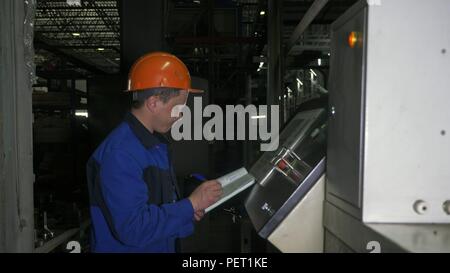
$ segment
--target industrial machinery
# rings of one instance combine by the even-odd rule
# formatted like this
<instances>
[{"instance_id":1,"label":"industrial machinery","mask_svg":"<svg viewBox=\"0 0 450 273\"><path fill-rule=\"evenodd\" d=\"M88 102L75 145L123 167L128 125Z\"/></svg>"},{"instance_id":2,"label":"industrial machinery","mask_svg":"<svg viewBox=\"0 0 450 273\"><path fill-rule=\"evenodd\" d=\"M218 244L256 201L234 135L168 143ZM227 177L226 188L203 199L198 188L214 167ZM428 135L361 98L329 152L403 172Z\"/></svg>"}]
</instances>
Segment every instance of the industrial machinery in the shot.
<instances>
[{"instance_id":1,"label":"industrial machinery","mask_svg":"<svg viewBox=\"0 0 450 273\"><path fill-rule=\"evenodd\" d=\"M293 252L302 250L319 252L323 251L323 239L322 208L324 196L324 183L326 140L326 122L327 116L325 110L320 109L298 113L289 123L279 136L279 148L274 151L265 153L253 166L250 171L257 181L248 198L245 205L250 218L260 236L269 240L282 251ZM308 234L308 236L299 236L299 234Z\"/></svg>"},{"instance_id":2,"label":"industrial machinery","mask_svg":"<svg viewBox=\"0 0 450 273\"><path fill-rule=\"evenodd\" d=\"M321 111L301 113L281 132L279 149L273 153L266 152L249 172L256 177L256 183L246 202L246 207L253 224L260 236L267 239L284 252L450 252L450 151L449 131L450 113L448 106L450 80L448 76L450 39L450 18L446 15L450 9L450 1L397 0L393 1L359 1L332 25L331 66L329 85L329 116L324 119ZM326 120L327 128L326 141L321 141ZM326 152L321 151L327 142ZM318 138L313 136L318 129Z\"/></svg>"},{"instance_id":3,"label":"industrial machinery","mask_svg":"<svg viewBox=\"0 0 450 273\"><path fill-rule=\"evenodd\" d=\"M447 103L449 96L447 90L450 83L448 72L450 65L447 50L450 45L450 19L444 15L450 8L450 2L443 0L427 2L416 0L399 0L395 1L359 1L332 25L330 88L330 113L328 136L326 196L324 223L329 243L325 250L332 251L347 250L360 252L369 250L374 243L380 251L417 251L450 252L450 212L448 206L450 189L448 164L450 160L450 143L447 135L450 113ZM432 43L420 34L433 37Z\"/></svg>"}]
</instances>

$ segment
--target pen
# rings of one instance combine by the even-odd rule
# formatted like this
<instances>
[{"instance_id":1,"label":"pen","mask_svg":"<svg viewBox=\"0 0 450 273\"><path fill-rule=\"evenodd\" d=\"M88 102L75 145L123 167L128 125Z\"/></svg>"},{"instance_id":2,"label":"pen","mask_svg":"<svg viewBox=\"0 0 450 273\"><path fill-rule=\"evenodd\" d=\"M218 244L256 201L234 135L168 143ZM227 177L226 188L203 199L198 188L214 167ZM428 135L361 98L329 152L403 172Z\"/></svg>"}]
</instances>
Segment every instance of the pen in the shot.
<instances>
[{"instance_id":1,"label":"pen","mask_svg":"<svg viewBox=\"0 0 450 273\"><path fill-rule=\"evenodd\" d=\"M197 179L198 180L202 181L202 182L207 180L207 179L204 175L197 173L193 173L195 174L191 174L191 177L193 177Z\"/></svg>"}]
</instances>

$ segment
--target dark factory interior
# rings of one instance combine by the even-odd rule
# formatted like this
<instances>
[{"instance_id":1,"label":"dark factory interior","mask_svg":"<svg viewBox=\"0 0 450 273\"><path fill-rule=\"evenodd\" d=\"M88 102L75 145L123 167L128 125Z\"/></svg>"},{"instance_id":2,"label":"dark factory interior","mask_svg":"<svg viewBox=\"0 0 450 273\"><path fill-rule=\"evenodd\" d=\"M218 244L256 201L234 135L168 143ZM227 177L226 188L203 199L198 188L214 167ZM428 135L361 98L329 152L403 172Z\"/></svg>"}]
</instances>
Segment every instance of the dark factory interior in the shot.
<instances>
[{"instance_id":1,"label":"dark factory interior","mask_svg":"<svg viewBox=\"0 0 450 273\"><path fill-rule=\"evenodd\" d=\"M92 252L92 227L87 162L106 137L124 120L134 97L126 92L133 63L148 52L168 52L181 59L189 71L193 87L205 90L203 94L189 94L186 105L192 108L195 98L201 97L203 105L217 105L224 110L229 105L279 105L279 132L290 132L307 125L298 119L321 108L312 125L322 138L302 141L295 153L286 148L296 164L304 159L310 175L304 175L305 183L293 182L299 189L290 197L270 204L281 207L266 224L261 223L259 195L271 190L270 181L264 189L261 163L266 153L260 149L263 139L208 139L171 141L174 169L182 199L190 196L201 183L192 174L202 174L207 180L218 178L243 167L255 177L257 186L246 188L205 215L201 221L195 222L192 236L177 239L177 252L187 253L367 252L367 237L390 241L380 247L387 251L448 251L450 202L430 188L448 190L448 169L397 158L383 164L382 152L396 144L397 134L389 138L391 132L412 135L412 131L394 129L415 119L419 130L426 131L428 124L437 124L435 137L443 152L448 146L448 110L436 107L426 118L437 117L440 122L421 123L422 117L406 105L423 99L424 111L431 109L434 103L449 98L439 88L449 81L444 75L448 72L448 42L448 20L438 16L439 7L449 10L447 1L410 1L411 16L425 16L436 20L422 27L435 27L436 41L430 42L430 54L414 63L431 71L447 68L433 76L420 72L432 95L392 95L388 103L377 104L391 89L400 94L400 80L411 79L418 86L424 86L411 70L415 65L400 68L393 63L403 59L401 44L414 59L421 45L402 22L392 24L392 29L402 29L397 39L385 43L384 37L394 37L381 22L395 22L406 13L405 1L311 0L37 0L5 0L0 4L2 49L0 127L1 225L0 252ZM305 186L321 165L327 153L327 182L319 208L301 208L320 216L321 237L318 250L302 240L301 234L317 234L298 223L298 235L287 229L281 236L281 218L295 213L292 204L302 203ZM372 227L371 223L441 224L430 228L439 234L420 243L404 243L411 238L398 239L380 226ZM422 166L430 181L427 190L417 181L403 196L400 189L413 177L406 175L411 166ZM379 184L392 194L384 198L397 201L377 210L375 181L402 181L397 188ZM404 162L397 170L405 175L375 176L373 169ZM365 22L360 32L343 32L343 28L359 28L358 14L364 14ZM286 237L296 241L298 236L299 249L278 242ZM404 152L404 157L417 158L425 152ZM450 159L448 151L436 157L444 164ZM381 75L382 68L388 73L400 73L396 79ZM375 138L382 135L387 138L378 139L379 155L373 150ZM281 133L280 147L292 140ZM353 216L339 223L339 213ZM342 226L349 221L358 221L349 228ZM375 111L385 111L379 122ZM431 209L438 207L437 212L426 213L427 206ZM285 189L273 188L281 197ZM274 168L282 173L283 166L278 163ZM261 208L272 215L270 205ZM387 44L392 45L392 53L386 53ZM313 216L302 216L305 224ZM360 82L352 75L363 75ZM388 112L395 118L389 123Z\"/></svg>"}]
</instances>

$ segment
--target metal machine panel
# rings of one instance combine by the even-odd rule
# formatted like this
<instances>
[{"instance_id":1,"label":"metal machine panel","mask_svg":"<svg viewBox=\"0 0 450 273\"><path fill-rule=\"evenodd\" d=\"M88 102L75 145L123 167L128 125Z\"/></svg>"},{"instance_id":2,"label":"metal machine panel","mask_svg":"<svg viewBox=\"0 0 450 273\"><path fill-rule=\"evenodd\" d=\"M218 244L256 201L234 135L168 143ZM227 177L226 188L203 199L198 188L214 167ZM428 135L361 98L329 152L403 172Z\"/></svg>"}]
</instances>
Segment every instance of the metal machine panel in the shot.
<instances>
[{"instance_id":1,"label":"metal machine panel","mask_svg":"<svg viewBox=\"0 0 450 273\"><path fill-rule=\"evenodd\" d=\"M332 26L332 51L330 79L330 106L329 133L327 150L327 193L357 208L361 208L361 186L362 168L360 159L362 150L363 122L364 78L364 54L364 43L351 48L348 44L348 37L351 32L359 33L362 37L365 32L366 20L366 9L364 5L354 7L344 17L335 22Z\"/></svg>"},{"instance_id":2,"label":"metal machine panel","mask_svg":"<svg viewBox=\"0 0 450 273\"><path fill-rule=\"evenodd\" d=\"M324 216L323 220L326 231L325 242L325 252L348 252L349 248L352 252L365 253L373 252L390 253L400 253L410 251L403 248L396 243L370 228L362 222L329 202L324 202Z\"/></svg>"},{"instance_id":3,"label":"metal machine panel","mask_svg":"<svg viewBox=\"0 0 450 273\"><path fill-rule=\"evenodd\" d=\"M379 252L383 253L394 252L416 252L420 253L427 252L437 252L450 253L450 230L449 225L443 224L365 224L328 202L325 202L325 206L324 223L327 235L332 234L342 245L350 248L355 252ZM325 252L340 252L343 250L338 247L330 247L330 244L336 244L335 239L325 236Z\"/></svg>"},{"instance_id":4,"label":"metal machine panel","mask_svg":"<svg viewBox=\"0 0 450 273\"><path fill-rule=\"evenodd\" d=\"M267 239L283 253L298 253L309 252L320 253L324 251L323 205L324 203L325 176L324 174L305 196L286 217L271 234Z\"/></svg>"},{"instance_id":5,"label":"metal machine panel","mask_svg":"<svg viewBox=\"0 0 450 273\"><path fill-rule=\"evenodd\" d=\"M360 1L332 25L332 46L330 84L330 106L332 114L329 121L327 164L327 201L367 223L450 223L450 169L448 165L450 161L450 110L448 106L450 79L449 75L450 59L450 17L446 15L450 9L450 2L446 0L423 1L419 0L398 0L394 1ZM351 48L348 39L351 32L357 33L357 43ZM424 35L433 39L425 39Z\"/></svg>"},{"instance_id":6,"label":"metal machine panel","mask_svg":"<svg viewBox=\"0 0 450 273\"><path fill-rule=\"evenodd\" d=\"M450 63L448 52L450 45L450 18L446 15L450 9L450 2L445 0L423 1L419 0L367 1L358 2L333 24L330 88L331 104L333 115L329 122L328 162L327 169L327 192L324 212L325 238L325 251L436 252L449 252L448 241L450 230L450 170L448 166L450 159L450 143L448 135L450 120L450 111L448 107L450 78L448 74ZM352 170L359 175L359 182L348 181L349 176L339 170L349 171L344 165L351 164L346 160L351 152L345 145L346 140L352 140L353 144L360 149L360 153L353 153L350 162L358 162L359 169ZM352 48L346 39L353 30L357 34L357 42ZM348 103L341 107L349 95L354 97L353 105ZM364 17L362 29L357 23L348 29L349 22L360 22ZM354 141L355 132L361 133L361 142ZM351 118L345 114L350 112L361 119ZM352 126L358 130L344 130L344 126ZM359 91L354 85L361 78ZM355 79L348 78L348 73L354 73ZM424 40L421 34L434 38Z\"/></svg>"},{"instance_id":7,"label":"metal machine panel","mask_svg":"<svg viewBox=\"0 0 450 273\"><path fill-rule=\"evenodd\" d=\"M250 173L255 177L257 182L246 201L245 206L252 222L261 237L267 238L305 196L322 175L325 169L326 135L326 114L323 108L300 113L290 122L280 135L279 148L273 152L266 152L251 168Z\"/></svg>"},{"instance_id":8,"label":"metal machine panel","mask_svg":"<svg viewBox=\"0 0 450 273\"><path fill-rule=\"evenodd\" d=\"M450 207L445 205L450 203L450 109L448 105L450 98L449 88L450 84L449 70L450 66L450 1L446 0L423 1L419 0L397 0L395 1L383 1L381 6L369 7L368 26L368 37L365 138L364 161L364 199L363 218L364 222L417 223L450 223ZM422 35L433 38L427 40Z\"/></svg>"}]
</instances>

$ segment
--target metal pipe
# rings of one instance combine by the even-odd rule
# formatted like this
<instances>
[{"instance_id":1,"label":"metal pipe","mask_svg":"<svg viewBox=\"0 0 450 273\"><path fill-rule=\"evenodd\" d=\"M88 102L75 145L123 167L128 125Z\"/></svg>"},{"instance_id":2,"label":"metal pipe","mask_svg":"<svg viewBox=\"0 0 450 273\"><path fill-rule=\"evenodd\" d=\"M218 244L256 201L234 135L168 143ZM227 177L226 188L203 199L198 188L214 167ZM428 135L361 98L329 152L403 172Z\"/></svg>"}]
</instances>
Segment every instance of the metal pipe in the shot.
<instances>
[{"instance_id":1,"label":"metal pipe","mask_svg":"<svg viewBox=\"0 0 450 273\"><path fill-rule=\"evenodd\" d=\"M44 229L44 239L46 239L47 238L47 233L49 234L51 239L52 238L54 237L54 232L53 232L48 228L47 219L47 213L48 212L44 211L44 225L43 229ZM45 232L47 232L46 234Z\"/></svg>"},{"instance_id":2,"label":"metal pipe","mask_svg":"<svg viewBox=\"0 0 450 273\"><path fill-rule=\"evenodd\" d=\"M79 228L74 228L70 229L55 237L51 240L47 242L43 245L39 247L34 250L34 253L47 253L53 250L60 245L68 240L79 232L85 231L84 230L88 227L89 227L91 222L88 220L81 224Z\"/></svg>"}]
</instances>

